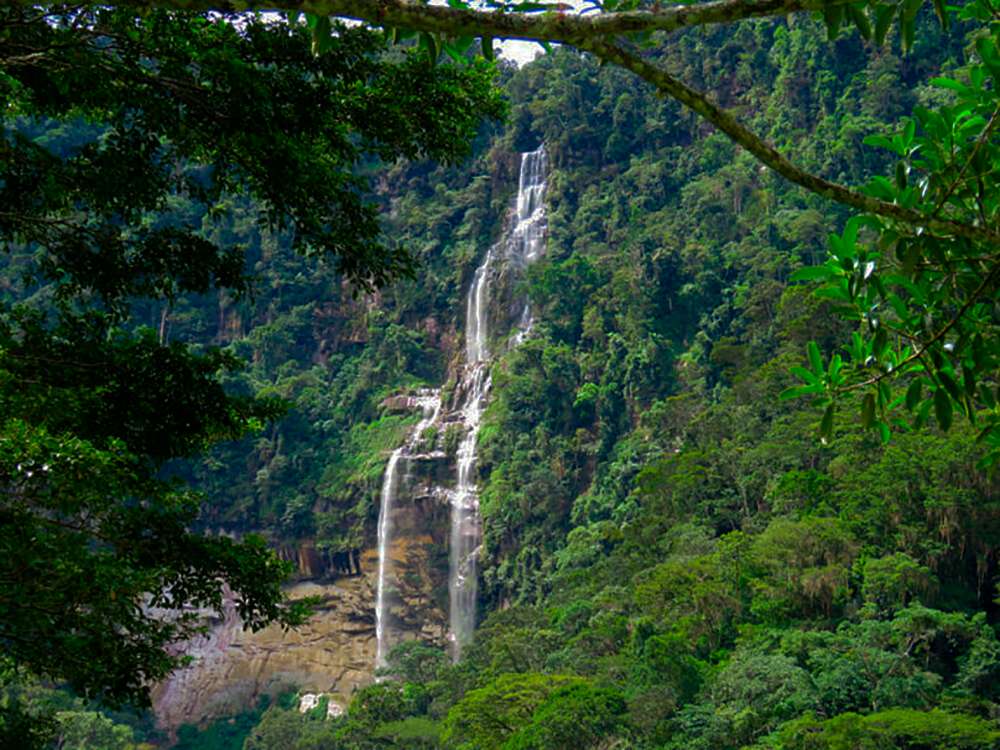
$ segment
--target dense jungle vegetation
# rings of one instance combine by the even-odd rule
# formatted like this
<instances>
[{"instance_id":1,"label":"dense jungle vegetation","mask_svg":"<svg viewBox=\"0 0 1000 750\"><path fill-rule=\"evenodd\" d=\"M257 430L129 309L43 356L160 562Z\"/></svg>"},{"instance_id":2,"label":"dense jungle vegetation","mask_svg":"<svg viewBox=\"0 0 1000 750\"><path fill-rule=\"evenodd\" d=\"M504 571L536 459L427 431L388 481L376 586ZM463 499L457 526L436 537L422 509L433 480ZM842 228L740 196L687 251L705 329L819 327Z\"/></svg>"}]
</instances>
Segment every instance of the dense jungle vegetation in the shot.
<instances>
[{"instance_id":1,"label":"dense jungle vegetation","mask_svg":"<svg viewBox=\"0 0 1000 750\"><path fill-rule=\"evenodd\" d=\"M231 392L288 400L289 412L263 429L175 467L207 495L197 527L261 532L273 543L309 538L336 550L373 536L379 483L388 453L413 421L380 408L386 396L442 381L460 346L464 291L478 259L499 233L516 178L516 153L545 143L551 155L548 250L525 281L538 321L530 338L497 360L478 464L484 524L481 626L460 664L416 641L396 648L382 681L357 693L345 717L326 720L325 705L301 715L288 696L231 720L181 731L178 748L552 750L563 748L983 750L1000 747L1000 644L998 640L1000 487L974 426L935 409L918 429L897 430L889 441L845 418L824 430L824 406L779 396L793 386L811 340L829 360L856 327L796 272L827 260L828 234L841 232L851 212L783 180L674 101L657 97L624 71L563 48L519 70L503 68L499 77L511 105L506 124L484 124L464 165L359 162L385 217L386 235L414 252L415 273L368 295L354 296L342 268L295 254L290 231L262 229L255 200L219 196L226 210L177 201L169 208L219 246L244 247L255 293L237 300L224 291L133 303L131 318L167 340L219 347L249 363L224 377ZM942 106L953 94L929 80L967 65L982 28L969 24L942 30L928 8L905 55L895 30L882 50L847 32L832 41L816 19L757 20L685 32L658 52L678 74L710 91L805 168L850 185L893 170L893 154L864 144L865 137L889 133L916 108ZM41 682L6 677L4 700L63 724L61 748L122 748L163 740L143 717L110 713ZM74 138L73 133L43 128L34 139Z\"/></svg>"},{"instance_id":2,"label":"dense jungle vegetation","mask_svg":"<svg viewBox=\"0 0 1000 750\"><path fill-rule=\"evenodd\" d=\"M321 524L329 519L289 512L300 477L313 476L339 509L372 523L382 455L400 439L390 418L375 419L380 398L409 384L438 382L442 362L430 319L460 322L462 285L503 210L494 185L512 183L507 154L546 143L556 163L549 187L549 256L530 272L529 288L540 319L535 335L496 364L494 398L480 441L485 547L485 620L463 662L452 667L442 653L416 644L397 650L387 680L358 694L345 720L330 722L272 706L251 733L245 747L652 748L990 748L1000 742L996 711L1000 648L995 632L999 514L996 479L974 468L984 450L967 424L944 433L934 425L883 443L849 423L824 446L815 436L822 411L779 399L811 338L829 352L850 330L808 286L788 281L794 270L823 260L827 235L847 214L783 182L676 105L637 88L624 72L598 66L573 51L559 51L510 76L511 122L466 169L390 173L394 227L422 250L419 280L394 285L365 316L357 351L330 357L339 367L288 364L296 339L313 348L314 306L306 302L270 322L254 375L323 418L344 414L337 451L304 452L318 423L283 423L260 453L261 466L253 518ZM856 35L828 42L818 22L755 23L683 36L667 52L688 77L748 108L760 130L818 172L856 183L890 163L861 139L944 95L925 81L937 71L962 64L966 41L925 21L915 51L870 54ZM281 330L284 346L272 356L291 371L266 378L267 358Z\"/></svg>"}]
</instances>

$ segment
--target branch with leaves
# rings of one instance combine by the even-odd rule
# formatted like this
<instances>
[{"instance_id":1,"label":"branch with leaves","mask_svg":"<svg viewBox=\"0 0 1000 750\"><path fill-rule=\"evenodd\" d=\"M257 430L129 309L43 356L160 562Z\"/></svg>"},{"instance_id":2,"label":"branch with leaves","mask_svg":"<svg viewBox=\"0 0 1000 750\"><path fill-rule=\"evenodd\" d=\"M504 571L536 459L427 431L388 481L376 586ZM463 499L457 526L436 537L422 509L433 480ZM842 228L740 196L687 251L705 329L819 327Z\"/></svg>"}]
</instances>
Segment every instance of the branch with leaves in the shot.
<instances>
[{"instance_id":1,"label":"branch with leaves","mask_svg":"<svg viewBox=\"0 0 1000 750\"><path fill-rule=\"evenodd\" d=\"M491 55L493 38L567 44L589 52L604 61L630 70L662 93L686 105L786 179L818 195L868 213L880 215L942 235L1000 244L1000 232L992 227L937 218L830 181L797 166L740 121L736 115L713 102L709 96L680 81L636 49L629 49L619 37L627 36L648 41L648 34L757 18L780 17L806 12L822 13L832 38L846 19L855 25L863 36L882 44L894 20L898 20L904 40L912 41L914 21L923 1L850 3L839 0L720 0L683 6L638 8L638 2L595 4L579 14L563 3L499 2L491 0L478 7L463 0L452 0L444 7L407 0L269 0L265 3L224 0L155 0L148 2L127 0L119 5L237 13L258 10L285 10L293 22L304 13L316 39L315 47L319 52L330 33L329 17L350 18L385 28L397 39L404 33L421 32L423 43L435 60L442 52L465 53L476 36L481 38L484 54ZM944 6L937 0L933 4L943 24L948 22Z\"/></svg>"},{"instance_id":2,"label":"branch with leaves","mask_svg":"<svg viewBox=\"0 0 1000 750\"><path fill-rule=\"evenodd\" d=\"M833 433L835 409L859 393L861 421L888 441L892 431L921 428L933 415L940 429L949 430L957 411L979 428L979 437L991 448L982 465L989 468L1000 461L1000 324L1000 244L918 231L911 226L870 215L852 218L841 234L830 236L830 258L824 265L799 270L792 279L822 283L817 293L835 303L843 316L860 324L847 346L825 364L816 344L809 344L810 367L793 370L804 384L786 390L785 397L812 396L825 408L819 431L826 439ZM919 107L896 135L868 137L867 144L890 151L897 158L893 178L876 177L867 189L884 200L933 216L947 216L953 221L994 230L1000 220L1000 148L995 127L1000 109L1000 21L989 2L978 2L963 9L964 20L981 21L988 32L978 36L973 61L955 77L932 79L931 83L951 97L951 103L933 110Z\"/></svg>"}]
</instances>

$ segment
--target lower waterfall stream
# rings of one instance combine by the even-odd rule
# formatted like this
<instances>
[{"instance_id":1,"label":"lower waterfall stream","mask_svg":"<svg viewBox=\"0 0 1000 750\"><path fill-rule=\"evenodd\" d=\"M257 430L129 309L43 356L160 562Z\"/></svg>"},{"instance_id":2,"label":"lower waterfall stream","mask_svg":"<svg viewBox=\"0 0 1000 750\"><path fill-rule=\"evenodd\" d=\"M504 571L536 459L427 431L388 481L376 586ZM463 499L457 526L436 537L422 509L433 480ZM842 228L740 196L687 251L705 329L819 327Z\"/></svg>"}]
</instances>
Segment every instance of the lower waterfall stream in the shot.
<instances>
[{"instance_id":1,"label":"lower waterfall stream","mask_svg":"<svg viewBox=\"0 0 1000 750\"><path fill-rule=\"evenodd\" d=\"M426 429L436 421L440 412L441 403L438 391L427 389L419 393L414 400L414 405L422 411L422 418L409 435L406 442L391 454L384 474L380 498L380 511L378 525L378 568L376 602L376 668L385 667L388 642L386 627L387 621L387 606L386 597L391 564L390 547L392 535L392 511L400 488L402 476L408 465L408 460L419 445Z\"/></svg>"}]
</instances>

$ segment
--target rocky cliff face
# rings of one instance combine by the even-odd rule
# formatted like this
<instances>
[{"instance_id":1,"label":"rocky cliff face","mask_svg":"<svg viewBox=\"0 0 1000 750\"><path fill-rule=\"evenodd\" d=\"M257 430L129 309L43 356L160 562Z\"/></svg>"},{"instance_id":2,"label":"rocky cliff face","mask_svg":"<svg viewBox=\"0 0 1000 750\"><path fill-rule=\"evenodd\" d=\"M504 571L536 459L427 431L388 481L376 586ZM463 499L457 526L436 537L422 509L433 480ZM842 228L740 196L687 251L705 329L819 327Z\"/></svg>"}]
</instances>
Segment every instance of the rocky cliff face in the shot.
<instances>
[{"instance_id":1,"label":"rocky cliff face","mask_svg":"<svg viewBox=\"0 0 1000 750\"><path fill-rule=\"evenodd\" d=\"M153 705L160 726L171 730L184 723L200 723L215 717L234 714L254 704L262 694L274 695L291 687L334 694L339 702L346 704L351 691L370 680L373 628L368 605L371 585L369 575L327 583L301 581L290 588L292 598L312 596L322 599L316 614L304 627L286 632L276 626L254 633L243 630L239 619L230 606L224 619L215 621L207 635L188 644L184 650L193 660L190 666L177 672L153 691Z\"/></svg>"},{"instance_id":2,"label":"rocky cliff face","mask_svg":"<svg viewBox=\"0 0 1000 750\"><path fill-rule=\"evenodd\" d=\"M387 593L387 624L393 633L393 642L413 638L437 645L444 645L448 630L448 571L449 499L441 490L442 477L448 477L449 461L442 451L409 458L396 503L391 514L392 536L388 554L393 572L390 589ZM373 558L373 565L377 566L377 558Z\"/></svg>"},{"instance_id":3,"label":"rocky cliff face","mask_svg":"<svg viewBox=\"0 0 1000 750\"><path fill-rule=\"evenodd\" d=\"M154 688L153 707L159 724L171 732L184 723L200 724L217 717L231 715L255 704L262 694L275 695L290 688L304 692L325 693L342 708L349 703L352 692L372 682L376 651L374 603L378 564L376 548L361 552L361 576L336 575L311 543L304 543L295 548L282 548L281 555L296 562L301 578L288 588L291 598L316 597L321 601L314 616L301 628L286 632L275 626L253 633L244 630L231 606L223 618L213 620L208 634L186 645L183 651L192 657L192 663ZM440 468L429 462L409 477L410 491L406 492L392 515L396 533L389 553L399 574L389 611L398 638L416 638L443 646L447 635L448 504L427 491Z\"/></svg>"}]
</instances>

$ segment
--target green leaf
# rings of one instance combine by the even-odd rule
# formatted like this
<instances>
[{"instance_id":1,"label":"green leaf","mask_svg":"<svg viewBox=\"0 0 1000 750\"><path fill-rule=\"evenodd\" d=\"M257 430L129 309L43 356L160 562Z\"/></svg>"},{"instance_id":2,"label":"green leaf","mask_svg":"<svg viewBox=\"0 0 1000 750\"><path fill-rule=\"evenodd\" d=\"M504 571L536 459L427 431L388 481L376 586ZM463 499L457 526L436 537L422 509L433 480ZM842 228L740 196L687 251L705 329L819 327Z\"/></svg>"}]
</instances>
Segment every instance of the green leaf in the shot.
<instances>
[{"instance_id":1,"label":"green leaf","mask_svg":"<svg viewBox=\"0 0 1000 750\"><path fill-rule=\"evenodd\" d=\"M975 372L971 369L967 368L963 371L962 386L964 391L964 395L968 398L974 398L977 390L977 382Z\"/></svg>"},{"instance_id":2,"label":"green leaf","mask_svg":"<svg viewBox=\"0 0 1000 750\"><path fill-rule=\"evenodd\" d=\"M848 11L851 18L863 39L868 40L872 38L872 26L867 16L863 10L853 5L849 5ZM934 0L938 2L941 0Z\"/></svg>"},{"instance_id":3,"label":"green leaf","mask_svg":"<svg viewBox=\"0 0 1000 750\"><path fill-rule=\"evenodd\" d=\"M892 151L896 150L890 139L883 135L877 134L873 134L864 137L862 141L863 144Z\"/></svg>"},{"instance_id":4,"label":"green leaf","mask_svg":"<svg viewBox=\"0 0 1000 750\"><path fill-rule=\"evenodd\" d=\"M890 383L886 380L879 381L877 388L878 392L878 400L881 407L886 408L892 401L892 395Z\"/></svg>"},{"instance_id":5,"label":"green leaf","mask_svg":"<svg viewBox=\"0 0 1000 750\"><path fill-rule=\"evenodd\" d=\"M986 369L990 367L990 360L984 340L981 334L977 333L973 338L972 345L972 356L975 367L980 370Z\"/></svg>"},{"instance_id":6,"label":"green leaf","mask_svg":"<svg viewBox=\"0 0 1000 750\"><path fill-rule=\"evenodd\" d=\"M961 93L966 93L970 91L968 87L956 80L944 77L936 77L930 79L929 83L940 88L944 88L954 90Z\"/></svg>"},{"instance_id":7,"label":"green leaf","mask_svg":"<svg viewBox=\"0 0 1000 750\"><path fill-rule=\"evenodd\" d=\"M462 36L450 41L444 41L441 46L443 51L454 61L461 64L467 62L466 54L469 49L475 42L475 38L470 36Z\"/></svg>"},{"instance_id":8,"label":"green leaf","mask_svg":"<svg viewBox=\"0 0 1000 750\"><path fill-rule=\"evenodd\" d=\"M891 26L892 20L895 14L895 7L891 5L881 5L876 8L876 20L874 28L874 41L879 46L883 46L888 31Z\"/></svg>"},{"instance_id":9,"label":"green leaf","mask_svg":"<svg viewBox=\"0 0 1000 750\"><path fill-rule=\"evenodd\" d=\"M788 400L794 398L821 393L824 387L820 384L809 385L793 386L782 391L779 396L779 400Z\"/></svg>"},{"instance_id":10,"label":"green leaf","mask_svg":"<svg viewBox=\"0 0 1000 750\"><path fill-rule=\"evenodd\" d=\"M820 378L810 370L799 366L794 366L790 368L790 372L809 384L820 383Z\"/></svg>"},{"instance_id":11,"label":"green leaf","mask_svg":"<svg viewBox=\"0 0 1000 750\"><path fill-rule=\"evenodd\" d=\"M835 354L830 361L827 374L830 382L834 386L838 385L842 380L839 375L843 362L841 355Z\"/></svg>"},{"instance_id":12,"label":"green leaf","mask_svg":"<svg viewBox=\"0 0 1000 750\"><path fill-rule=\"evenodd\" d=\"M922 389L923 383L921 378L917 377L911 383L906 392L906 397L905 404L908 411L912 412L920 402L922 397Z\"/></svg>"},{"instance_id":13,"label":"green leaf","mask_svg":"<svg viewBox=\"0 0 1000 750\"><path fill-rule=\"evenodd\" d=\"M953 415L953 408L952 399L945 390L940 388L935 391L934 398L934 405L935 415L939 425L943 431L948 431L951 427Z\"/></svg>"},{"instance_id":14,"label":"green leaf","mask_svg":"<svg viewBox=\"0 0 1000 750\"><path fill-rule=\"evenodd\" d=\"M949 16L943 0L932 0L935 12L942 28L947 31L949 27Z\"/></svg>"},{"instance_id":15,"label":"green leaf","mask_svg":"<svg viewBox=\"0 0 1000 750\"><path fill-rule=\"evenodd\" d=\"M843 232L841 236L844 247L849 253L852 256L856 255L855 247L857 242L857 238L860 227L865 223L865 218L860 216L853 216L845 224Z\"/></svg>"},{"instance_id":16,"label":"green leaf","mask_svg":"<svg viewBox=\"0 0 1000 750\"><path fill-rule=\"evenodd\" d=\"M896 200L897 192L892 182L886 177L880 175L872 178L865 187L866 191L874 197L889 201Z\"/></svg>"},{"instance_id":17,"label":"green leaf","mask_svg":"<svg viewBox=\"0 0 1000 750\"><path fill-rule=\"evenodd\" d=\"M903 53L907 53L912 49L915 36L915 17L911 17L904 14L901 17L900 24Z\"/></svg>"},{"instance_id":18,"label":"green leaf","mask_svg":"<svg viewBox=\"0 0 1000 750\"><path fill-rule=\"evenodd\" d=\"M884 327L879 326L875 334L872 345L872 353L877 359L881 359L885 353L886 348L889 340L888 335Z\"/></svg>"},{"instance_id":19,"label":"green leaf","mask_svg":"<svg viewBox=\"0 0 1000 750\"><path fill-rule=\"evenodd\" d=\"M435 35L427 32L419 32L419 49L426 51L429 63L432 67L436 64L441 51L439 38Z\"/></svg>"},{"instance_id":20,"label":"green leaf","mask_svg":"<svg viewBox=\"0 0 1000 750\"><path fill-rule=\"evenodd\" d=\"M927 398L921 405L914 420L913 425L914 429L919 429L927 422L933 402L933 398Z\"/></svg>"},{"instance_id":21,"label":"green leaf","mask_svg":"<svg viewBox=\"0 0 1000 750\"><path fill-rule=\"evenodd\" d=\"M307 22L313 21L311 26L312 40L311 52L314 56L318 56L330 49L331 32L331 26L330 17L325 16L313 16L307 17Z\"/></svg>"},{"instance_id":22,"label":"green leaf","mask_svg":"<svg viewBox=\"0 0 1000 750\"><path fill-rule=\"evenodd\" d=\"M820 435L822 438L827 439L832 435L834 419L834 404L830 403L827 407L821 420L819 430Z\"/></svg>"},{"instance_id":23,"label":"green leaf","mask_svg":"<svg viewBox=\"0 0 1000 750\"><path fill-rule=\"evenodd\" d=\"M442 45L442 51L451 59L455 62L460 63L464 62L465 58L458 48L450 42L444 42Z\"/></svg>"},{"instance_id":24,"label":"green leaf","mask_svg":"<svg viewBox=\"0 0 1000 750\"><path fill-rule=\"evenodd\" d=\"M484 59L492 62L495 58L493 46L493 38L489 36L483 36L481 39L481 46Z\"/></svg>"},{"instance_id":25,"label":"green leaf","mask_svg":"<svg viewBox=\"0 0 1000 750\"><path fill-rule=\"evenodd\" d=\"M840 275L838 271L826 265L810 266L802 268L792 273L789 278L792 281L810 281L829 278L833 276Z\"/></svg>"},{"instance_id":26,"label":"green leaf","mask_svg":"<svg viewBox=\"0 0 1000 750\"><path fill-rule=\"evenodd\" d=\"M847 348L852 359L859 362L865 359L867 352L864 342L860 334L856 331L851 334L851 341Z\"/></svg>"},{"instance_id":27,"label":"green leaf","mask_svg":"<svg viewBox=\"0 0 1000 750\"><path fill-rule=\"evenodd\" d=\"M822 14L827 31L829 40L833 40L837 37L844 14L844 6L840 5L828 5L822 9Z\"/></svg>"},{"instance_id":28,"label":"green leaf","mask_svg":"<svg viewBox=\"0 0 1000 750\"><path fill-rule=\"evenodd\" d=\"M810 341L807 345L807 351L813 372L820 376L824 375L824 368L820 351L815 341Z\"/></svg>"},{"instance_id":29,"label":"green leaf","mask_svg":"<svg viewBox=\"0 0 1000 750\"><path fill-rule=\"evenodd\" d=\"M937 373L938 377L953 400L960 401L962 397L962 394L956 382L952 376L948 371L942 370Z\"/></svg>"},{"instance_id":30,"label":"green leaf","mask_svg":"<svg viewBox=\"0 0 1000 750\"><path fill-rule=\"evenodd\" d=\"M883 445L888 444L891 438L891 432L889 427L886 423L879 421L877 427L880 433L881 441Z\"/></svg>"},{"instance_id":31,"label":"green leaf","mask_svg":"<svg viewBox=\"0 0 1000 750\"><path fill-rule=\"evenodd\" d=\"M873 394L869 393L863 397L861 408L861 412L862 426L867 429L871 427L874 423L875 411L875 400Z\"/></svg>"},{"instance_id":32,"label":"green leaf","mask_svg":"<svg viewBox=\"0 0 1000 750\"><path fill-rule=\"evenodd\" d=\"M847 289L847 283L839 286L834 286L830 285L819 288L813 293L816 297L841 301L846 302L852 302L852 299Z\"/></svg>"}]
</instances>

